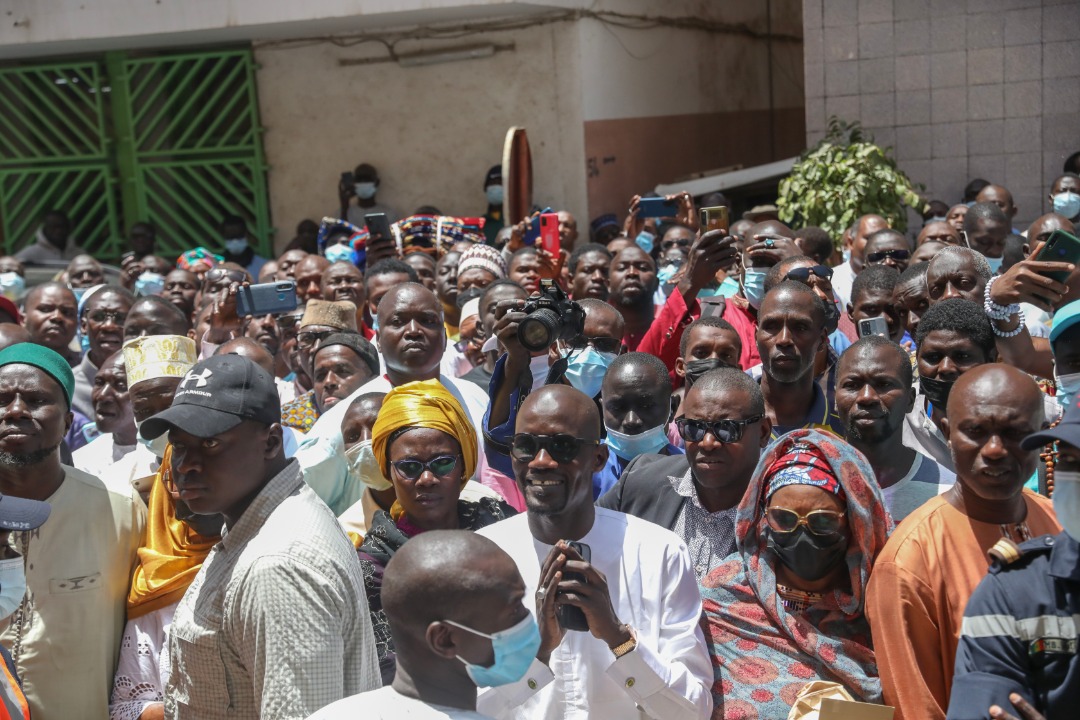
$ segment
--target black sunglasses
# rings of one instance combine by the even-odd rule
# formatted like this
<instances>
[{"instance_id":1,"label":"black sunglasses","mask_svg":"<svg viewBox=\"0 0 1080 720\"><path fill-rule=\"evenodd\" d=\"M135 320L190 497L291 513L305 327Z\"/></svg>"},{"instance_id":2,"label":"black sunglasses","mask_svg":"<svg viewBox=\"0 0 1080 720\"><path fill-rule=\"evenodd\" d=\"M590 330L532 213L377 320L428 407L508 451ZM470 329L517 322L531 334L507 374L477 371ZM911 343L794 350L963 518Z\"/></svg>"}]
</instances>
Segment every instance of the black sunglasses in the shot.
<instances>
[{"instance_id":1,"label":"black sunglasses","mask_svg":"<svg viewBox=\"0 0 1080 720\"><path fill-rule=\"evenodd\" d=\"M738 442L742 437L747 426L761 420L763 416L756 416L743 420L733 420L727 419L711 421L682 418L678 418L675 422L681 437L688 442L701 442L707 433L711 433L718 442L725 443L731 443Z\"/></svg>"},{"instance_id":2,"label":"black sunglasses","mask_svg":"<svg viewBox=\"0 0 1080 720\"><path fill-rule=\"evenodd\" d=\"M579 335L571 340L570 345L571 349L576 350L582 350L591 345L596 351L617 354L620 352L622 345L622 338L596 337L588 337L583 335Z\"/></svg>"},{"instance_id":3,"label":"black sunglasses","mask_svg":"<svg viewBox=\"0 0 1080 720\"><path fill-rule=\"evenodd\" d=\"M520 462L530 462L544 449L557 463L568 463L574 460L585 446L597 446L599 442L583 440L568 434L544 435L536 435L529 433L518 433L513 436L511 442L511 454L514 459Z\"/></svg>"},{"instance_id":4,"label":"black sunglasses","mask_svg":"<svg viewBox=\"0 0 1080 720\"><path fill-rule=\"evenodd\" d=\"M831 280L833 273L833 269L822 265L813 265L815 266L797 268L793 269L786 274L784 279L797 281L805 284L809 282L811 274L819 278L827 280Z\"/></svg>"},{"instance_id":5,"label":"black sunglasses","mask_svg":"<svg viewBox=\"0 0 1080 720\"><path fill-rule=\"evenodd\" d=\"M207 283L212 284L227 279L231 282L242 283L247 279L247 274L245 271L219 267L215 267L208 271L205 276Z\"/></svg>"},{"instance_id":6,"label":"black sunglasses","mask_svg":"<svg viewBox=\"0 0 1080 720\"><path fill-rule=\"evenodd\" d=\"M906 260L910 258L911 254L908 250L900 249L893 250L879 251L867 254L866 258L867 262L872 264L882 262L888 258L895 260Z\"/></svg>"},{"instance_id":7,"label":"black sunglasses","mask_svg":"<svg viewBox=\"0 0 1080 720\"><path fill-rule=\"evenodd\" d=\"M442 478L450 474L456 466L458 461L458 456L452 455L441 455L426 462L416 459L405 459L391 462L393 466L404 479L412 481L417 480L425 470L430 470L434 476Z\"/></svg>"}]
</instances>

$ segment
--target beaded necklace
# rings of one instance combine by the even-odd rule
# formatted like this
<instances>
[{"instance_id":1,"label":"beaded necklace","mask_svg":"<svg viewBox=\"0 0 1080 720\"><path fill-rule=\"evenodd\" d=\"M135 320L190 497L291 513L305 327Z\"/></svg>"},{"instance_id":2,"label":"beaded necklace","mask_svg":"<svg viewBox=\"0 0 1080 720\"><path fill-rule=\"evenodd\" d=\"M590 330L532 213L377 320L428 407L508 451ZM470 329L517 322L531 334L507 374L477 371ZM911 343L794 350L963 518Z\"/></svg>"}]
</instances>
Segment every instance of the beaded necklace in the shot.
<instances>
[{"instance_id":1,"label":"beaded necklace","mask_svg":"<svg viewBox=\"0 0 1080 720\"><path fill-rule=\"evenodd\" d=\"M776 587L782 603L785 610L792 613L805 611L809 607L818 603L824 598L824 594L798 590L781 585L778 583Z\"/></svg>"}]
</instances>

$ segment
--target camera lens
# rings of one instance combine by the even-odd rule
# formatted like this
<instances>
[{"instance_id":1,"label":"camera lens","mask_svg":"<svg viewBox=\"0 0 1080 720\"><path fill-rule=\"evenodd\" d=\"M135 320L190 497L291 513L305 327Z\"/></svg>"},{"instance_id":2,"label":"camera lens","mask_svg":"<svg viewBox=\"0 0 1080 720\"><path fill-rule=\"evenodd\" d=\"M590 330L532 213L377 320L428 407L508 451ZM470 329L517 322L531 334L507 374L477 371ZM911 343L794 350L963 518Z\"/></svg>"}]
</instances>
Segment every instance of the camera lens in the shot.
<instances>
[{"instance_id":1,"label":"camera lens","mask_svg":"<svg viewBox=\"0 0 1080 720\"><path fill-rule=\"evenodd\" d=\"M547 349L557 336L560 326L560 322L558 314L547 308L541 308L528 315L519 325L518 332L519 339L524 347L531 352Z\"/></svg>"}]
</instances>

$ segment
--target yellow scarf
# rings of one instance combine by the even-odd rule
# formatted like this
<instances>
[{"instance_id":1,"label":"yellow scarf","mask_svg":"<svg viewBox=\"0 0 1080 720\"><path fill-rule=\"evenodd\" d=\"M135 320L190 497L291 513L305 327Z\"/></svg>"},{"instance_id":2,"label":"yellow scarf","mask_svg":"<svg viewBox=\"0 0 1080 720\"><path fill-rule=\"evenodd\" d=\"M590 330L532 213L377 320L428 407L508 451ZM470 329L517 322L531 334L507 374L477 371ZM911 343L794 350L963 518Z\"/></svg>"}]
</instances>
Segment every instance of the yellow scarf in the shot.
<instances>
[{"instance_id":1,"label":"yellow scarf","mask_svg":"<svg viewBox=\"0 0 1080 720\"><path fill-rule=\"evenodd\" d=\"M203 561L220 537L203 537L175 516L175 505L166 487L170 483L172 447L169 445L150 491L145 544L137 550L138 564L135 569L127 604L127 615L130 620L179 601L199 570Z\"/></svg>"},{"instance_id":2,"label":"yellow scarf","mask_svg":"<svg viewBox=\"0 0 1080 720\"><path fill-rule=\"evenodd\" d=\"M373 451L385 478L391 478L388 454L388 442L391 435L401 427L438 429L456 439L461 447L464 464L462 487L474 473L478 462L478 448L475 431L468 416L456 398L437 380L408 383L391 389L385 397L372 431L372 443ZM399 503L395 501L389 513L396 520L404 513Z\"/></svg>"}]
</instances>

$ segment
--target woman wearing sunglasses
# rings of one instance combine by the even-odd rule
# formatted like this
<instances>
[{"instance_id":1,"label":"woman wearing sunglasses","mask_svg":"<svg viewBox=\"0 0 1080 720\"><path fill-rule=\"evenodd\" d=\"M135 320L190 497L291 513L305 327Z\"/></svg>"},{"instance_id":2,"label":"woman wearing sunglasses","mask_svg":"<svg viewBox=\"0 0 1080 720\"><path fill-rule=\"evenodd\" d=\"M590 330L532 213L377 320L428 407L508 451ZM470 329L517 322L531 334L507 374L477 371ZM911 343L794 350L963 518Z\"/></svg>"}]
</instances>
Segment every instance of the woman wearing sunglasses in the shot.
<instances>
[{"instance_id":1,"label":"woman wearing sunglasses","mask_svg":"<svg viewBox=\"0 0 1080 720\"><path fill-rule=\"evenodd\" d=\"M872 565L892 528L871 468L861 455L836 436L816 430L797 430L779 439L761 459L738 510L736 529L738 551L703 580L704 628L714 665L714 717L786 717L801 687L818 679L840 683L857 701L881 703L881 689L863 603Z\"/></svg>"},{"instance_id":2,"label":"woman wearing sunglasses","mask_svg":"<svg viewBox=\"0 0 1080 720\"><path fill-rule=\"evenodd\" d=\"M469 417L460 404L438 380L408 383L391 389L386 395L372 430L372 450L383 476L392 483L397 498L388 512L379 509L371 520L368 532L358 551L363 572L384 684L390 684L395 674L394 644L381 602L381 588L384 569L391 558L409 538L430 530L459 529L476 530L515 514L514 509L498 498L483 497L474 502L460 499L462 489L475 470L478 460L477 438Z\"/></svg>"}]
</instances>

